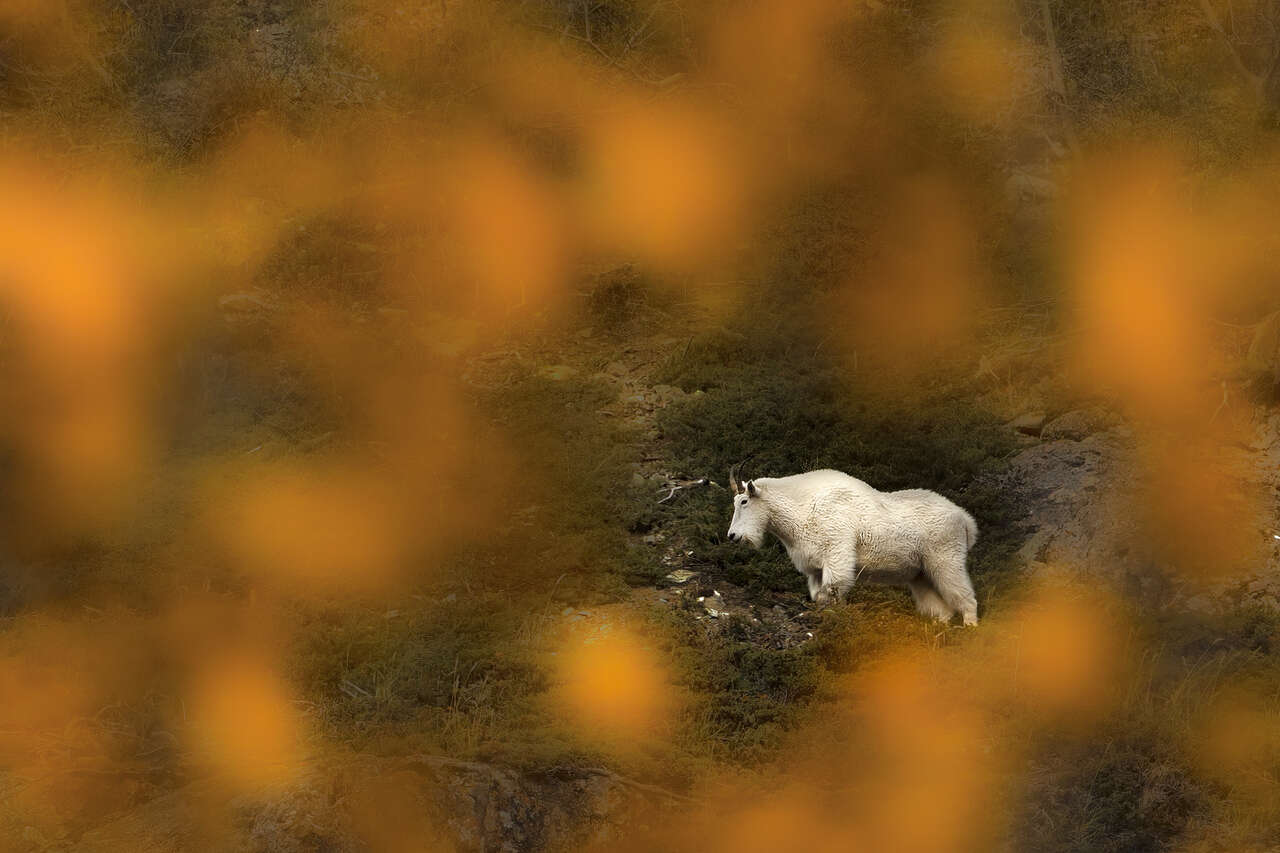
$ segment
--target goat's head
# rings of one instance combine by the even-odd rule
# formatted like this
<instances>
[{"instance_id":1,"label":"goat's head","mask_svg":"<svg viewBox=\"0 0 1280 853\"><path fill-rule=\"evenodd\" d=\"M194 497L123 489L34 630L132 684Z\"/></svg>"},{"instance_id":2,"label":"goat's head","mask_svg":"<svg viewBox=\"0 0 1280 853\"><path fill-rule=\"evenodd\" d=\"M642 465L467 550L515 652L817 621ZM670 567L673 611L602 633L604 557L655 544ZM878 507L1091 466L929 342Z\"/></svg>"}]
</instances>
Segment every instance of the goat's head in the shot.
<instances>
[{"instance_id":1,"label":"goat's head","mask_svg":"<svg viewBox=\"0 0 1280 853\"><path fill-rule=\"evenodd\" d=\"M741 481L739 477L741 469L747 459L730 468L729 480L734 504L734 512L727 538L732 542L745 541L758 548L762 546L769 519L768 507L761 487L753 480Z\"/></svg>"}]
</instances>

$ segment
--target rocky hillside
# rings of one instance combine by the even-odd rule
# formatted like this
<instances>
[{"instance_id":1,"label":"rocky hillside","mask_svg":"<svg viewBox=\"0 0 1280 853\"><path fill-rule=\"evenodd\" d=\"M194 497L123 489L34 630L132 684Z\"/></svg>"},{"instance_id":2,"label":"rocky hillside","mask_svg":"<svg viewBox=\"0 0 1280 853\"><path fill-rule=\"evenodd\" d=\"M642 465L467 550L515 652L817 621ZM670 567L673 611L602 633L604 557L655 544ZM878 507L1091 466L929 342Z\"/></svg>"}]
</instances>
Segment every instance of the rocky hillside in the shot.
<instances>
[{"instance_id":1,"label":"rocky hillside","mask_svg":"<svg viewBox=\"0 0 1280 853\"><path fill-rule=\"evenodd\" d=\"M0 7L0 849L22 850L782 849L1192 851L1280 848L1278 543L1280 318L1276 284L1278 16L1266 3L758 2L726 6L640 0L399 3L388 0L70 0ZM858 587L844 604L815 610L781 549L727 543L727 466L748 456L758 475L837 467L886 490L929 487L969 509L982 533L969 558L983 621L973 630L919 619L903 589Z\"/></svg>"}]
</instances>

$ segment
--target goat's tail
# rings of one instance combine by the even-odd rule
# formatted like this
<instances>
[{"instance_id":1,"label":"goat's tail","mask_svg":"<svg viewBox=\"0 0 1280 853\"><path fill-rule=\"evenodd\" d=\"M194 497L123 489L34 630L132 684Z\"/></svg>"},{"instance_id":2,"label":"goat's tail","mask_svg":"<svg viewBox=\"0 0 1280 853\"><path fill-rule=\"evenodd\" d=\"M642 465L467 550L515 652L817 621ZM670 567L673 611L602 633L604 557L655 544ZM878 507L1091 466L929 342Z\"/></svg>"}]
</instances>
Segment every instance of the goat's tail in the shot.
<instances>
[{"instance_id":1,"label":"goat's tail","mask_svg":"<svg viewBox=\"0 0 1280 853\"><path fill-rule=\"evenodd\" d=\"M967 548L972 548L976 542L978 537L978 528L975 520L967 511L961 510L962 517L965 530Z\"/></svg>"}]
</instances>

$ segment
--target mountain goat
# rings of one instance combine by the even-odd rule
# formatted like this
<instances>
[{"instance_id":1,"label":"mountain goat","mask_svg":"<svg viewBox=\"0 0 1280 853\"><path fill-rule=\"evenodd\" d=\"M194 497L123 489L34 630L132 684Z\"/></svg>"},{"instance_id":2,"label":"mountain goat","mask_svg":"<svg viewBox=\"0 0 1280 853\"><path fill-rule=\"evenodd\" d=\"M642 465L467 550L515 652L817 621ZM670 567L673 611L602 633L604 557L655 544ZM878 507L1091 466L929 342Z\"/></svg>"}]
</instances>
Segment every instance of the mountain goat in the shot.
<instances>
[{"instance_id":1,"label":"mountain goat","mask_svg":"<svg viewBox=\"0 0 1280 853\"><path fill-rule=\"evenodd\" d=\"M977 539L977 524L965 510L935 492L919 489L882 493L861 480L835 470L818 470L786 477L738 481L740 463L729 470L735 510L728 533L729 541L745 540L759 549L767 532L781 540L797 570L807 578L811 600L821 605L841 600L860 576L869 582L908 586L920 613L946 623L958 612L966 625L977 625L976 597L966 566L967 553Z\"/></svg>"}]
</instances>

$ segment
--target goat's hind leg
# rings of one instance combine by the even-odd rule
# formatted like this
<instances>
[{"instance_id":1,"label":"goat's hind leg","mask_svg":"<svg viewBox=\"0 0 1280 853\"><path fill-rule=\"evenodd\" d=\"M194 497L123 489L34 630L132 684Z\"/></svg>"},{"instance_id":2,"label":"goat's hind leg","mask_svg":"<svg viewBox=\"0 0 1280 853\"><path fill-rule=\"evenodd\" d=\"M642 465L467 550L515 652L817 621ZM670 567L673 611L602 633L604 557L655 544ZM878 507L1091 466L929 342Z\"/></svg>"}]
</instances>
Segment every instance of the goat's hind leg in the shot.
<instances>
[{"instance_id":1,"label":"goat's hind leg","mask_svg":"<svg viewBox=\"0 0 1280 853\"><path fill-rule=\"evenodd\" d=\"M949 623L956 612L945 603L926 575L922 573L914 579L907 583L919 613L941 623Z\"/></svg>"},{"instance_id":2,"label":"goat's hind leg","mask_svg":"<svg viewBox=\"0 0 1280 853\"><path fill-rule=\"evenodd\" d=\"M925 558L923 568L926 575L942 600L947 606L961 614L964 626L978 625L976 597L966 566L966 551L962 548L952 548L940 553L931 555Z\"/></svg>"}]
</instances>

